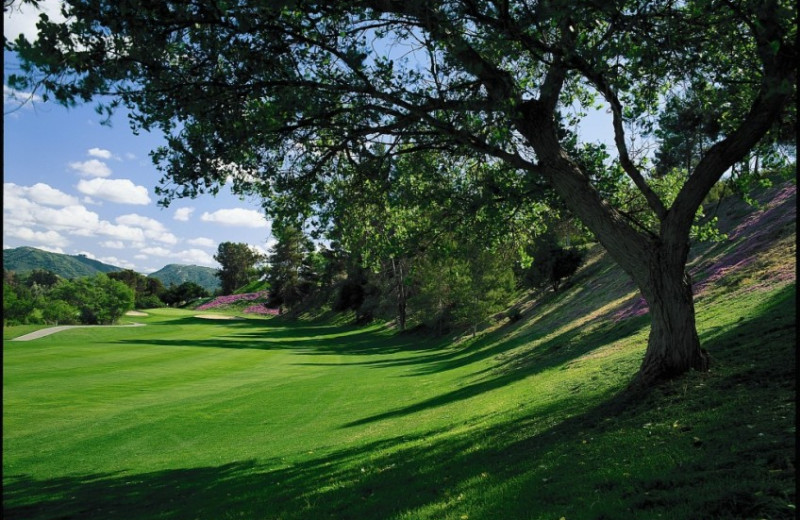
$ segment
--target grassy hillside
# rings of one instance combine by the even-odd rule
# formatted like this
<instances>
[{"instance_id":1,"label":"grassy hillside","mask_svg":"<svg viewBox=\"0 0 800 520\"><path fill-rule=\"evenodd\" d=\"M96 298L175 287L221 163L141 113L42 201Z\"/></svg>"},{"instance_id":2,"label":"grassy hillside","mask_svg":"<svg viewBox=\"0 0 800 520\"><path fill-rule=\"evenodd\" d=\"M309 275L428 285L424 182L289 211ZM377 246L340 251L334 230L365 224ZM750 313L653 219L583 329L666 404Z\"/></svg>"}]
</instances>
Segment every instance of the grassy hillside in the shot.
<instances>
[{"instance_id":1,"label":"grassy hillside","mask_svg":"<svg viewBox=\"0 0 800 520\"><path fill-rule=\"evenodd\" d=\"M211 293L213 293L220 288L220 281L216 274L217 270L213 268L200 266L189 265L169 264L161 269L148 275L149 276L161 280L165 287L168 287L172 284L179 285L185 282L192 282L204 288Z\"/></svg>"},{"instance_id":2,"label":"grassy hillside","mask_svg":"<svg viewBox=\"0 0 800 520\"><path fill-rule=\"evenodd\" d=\"M29 247L20 247L12 249L3 249L3 266L5 270L17 272L21 274L36 269L43 269L54 273L64 278L73 279L103 273L122 271L122 268L103 263L81 255L68 255L49 252Z\"/></svg>"},{"instance_id":3,"label":"grassy hillside","mask_svg":"<svg viewBox=\"0 0 800 520\"><path fill-rule=\"evenodd\" d=\"M763 208L734 221L722 219L731 241L699 247L691 265L697 285L698 331L714 362L710 373L691 373L641 396L622 392L641 360L648 330L646 311L630 282L596 249L574 282L560 293L520 303L523 320L500 323L476 337L434 339L390 332L379 326L362 329L322 322L292 323L273 318L215 321L194 317L195 311L160 309L132 319L147 324L143 328L75 329L29 342L4 341L3 517L34 519L76 518L443 519L791 518L795 516L795 379L796 375L795 188L789 184L765 195ZM734 204L720 211L741 211Z\"/></svg>"}]
</instances>

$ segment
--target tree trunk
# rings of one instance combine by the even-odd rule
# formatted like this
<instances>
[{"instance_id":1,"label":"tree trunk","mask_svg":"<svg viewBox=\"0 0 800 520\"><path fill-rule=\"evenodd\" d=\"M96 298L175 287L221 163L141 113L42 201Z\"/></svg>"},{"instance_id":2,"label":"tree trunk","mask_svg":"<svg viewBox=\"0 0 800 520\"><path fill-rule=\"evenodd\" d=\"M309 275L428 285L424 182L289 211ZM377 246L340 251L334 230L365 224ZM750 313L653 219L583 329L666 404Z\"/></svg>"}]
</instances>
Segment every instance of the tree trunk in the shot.
<instances>
[{"instance_id":1,"label":"tree trunk","mask_svg":"<svg viewBox=\"0 0 800 520\"><path fill-rule=\"evenodd\" d=\"M405 330L406 324L406 320L407 298L405 284L405 275L403 267L403 260L396 261L394 257L391 258L392 263L393 275L395 280L397 293L397 317L399 330Z\"/></svg>"},{"instance_id":2,"label":"tree trunk","mask_svg":"<svg viewBox=\"0 0 800 520\"><path fill-rule=\"evenodd\" d=\"M706 371L708 367L708 355L701 347L696 328L691 279L686 271L683 255L676 255L672 252L665 251L663 247L655 247L652 252L644 281L640 277L639 286L649 306L651 321L651 329L643 362L633 384L640 386L650 386L658 381L674 377L691 370Z\"/></svg>"}]
</instances>

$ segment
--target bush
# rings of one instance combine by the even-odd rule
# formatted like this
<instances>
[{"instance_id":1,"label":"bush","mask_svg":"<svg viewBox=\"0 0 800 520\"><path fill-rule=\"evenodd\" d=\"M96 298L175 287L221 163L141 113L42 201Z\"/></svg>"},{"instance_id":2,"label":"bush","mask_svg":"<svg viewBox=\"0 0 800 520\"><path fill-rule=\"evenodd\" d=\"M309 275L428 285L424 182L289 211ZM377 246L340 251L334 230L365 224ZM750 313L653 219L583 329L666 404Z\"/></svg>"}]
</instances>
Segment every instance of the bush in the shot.
<instances>
[{"instance_id":1,"label":"bush","mask_svg":"<svg viewBox=\"0 0 800 520\"><path fill-rule=\"evenodd\" d=\"M523 274L523 283L529 287L534 288L550 285L554 292L558 292L563 280L570 278L577 270L583 262L585 254L581 250L572 248L551 247L547 248L540 248L534 252L534 262Z\"/></svg>"}]
</instances>

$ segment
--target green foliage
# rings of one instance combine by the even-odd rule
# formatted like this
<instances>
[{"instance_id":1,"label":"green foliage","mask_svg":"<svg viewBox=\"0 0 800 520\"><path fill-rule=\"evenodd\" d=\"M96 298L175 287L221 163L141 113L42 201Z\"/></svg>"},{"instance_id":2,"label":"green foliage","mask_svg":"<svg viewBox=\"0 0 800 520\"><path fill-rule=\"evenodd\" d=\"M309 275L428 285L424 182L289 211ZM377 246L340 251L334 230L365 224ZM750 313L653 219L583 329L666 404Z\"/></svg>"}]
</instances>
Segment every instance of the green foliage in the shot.
<instances>
[{"instance_id":1,"label":"green foliage","mask_svg":"<svg viewBox=\"0 0 800 520\"><path fill-rule=\"evenodd\" d=\"M204 298L209 296L208 290L193 282L184 282L179 285L171 285L161 294L160 299L164 304L171 306L181 306L199 298ZM155 305L152 307L157 307L160 305Z\"/></svg>"},{"instance_id":2,"label":"green foliage","mask_svg":"<svg viewBox=\"0 0 800 520\"><path fill-rule=\"evenodd\" d=\"M45 323L56 325L68 325L80 323L80 318L82 317L81 310L77 307L65 301L56 299L47 302L42 309L42 317Z\"/></svg>"},{"instance_id":3,"label":"green foliage","mask_svg":"<svg viewBox=\"0 0 800 520\"><path fill-rule=\"evenodd\" d=\"M546 285L550 286L554 292L558 292L563 281L573 276L583 262L585 254L582 249L567 247L560 247L553 233L548 233L538 238L529 248L528 253L533 260L530 266L522 268L519 276L523 285L530 288L540 288Z\"/></svg>"},{"instance_id":4,"label":"green foliage","mask_svg":"<svg viewBox=\"0 0 800 520\"><path fill-rule=\"evenodd\" d=\"M273 232L277 240L268 257L267 279L271 292L271 306L285 306L290 309L295 306L315 290L318 285L318 275L319 261L312 241L304 235L300 228L292 224L277 224L273 223Z\"/></svg>"},{"instance_id":5,"label":"green foliage","mask_svg":"<svg viewBox=\"0 0 800 520\"><path fill-rule=\"evenodd\" d=\"M86 324L113 324L125 313L134 307L134 291L124 283L110 278L104 274L98 274L94 276L68 281L64 281L55 286L49 295L49 300L62 300L69 305L78 309L80 314L80 322Z\"/></svg>"},{"instance_id":6,"label":"green foliage","mask_svg":"<svg viewBox=\"0 0 800 520\"><path fill-rule=\"evenodd\" d=\"M9 283L4 280L3 289L3 315L4 325L11 325L24 324L29 322L35 303L30 291L27 287L18 284L14 285Z\"/></svg>"},{"instance_id":7,"label":"green foliage","mask_svg":"<svg viewBox=\"0 0 800 520\"><path fill-rule=\"evenodd\" d=\"M143 309L146 308L159 307L163 305L160 296L165 290L165 289L160 279L139 274L132 270L127 269L119 272L109 273L109 278L122 282L134 291L135 297L135 308Z\"/></svg>"},{"instance_id":8,"label":"green foliage","mask_svg":"<svg viewBox=\"0 0 800 520\"><path fill-rule=\"evenodd\" d=\"M244 243L223 242L218 247L218 251L213 257L222 267L217 271L217 275L221 282L221 293L225 295L232 294L239 288L256 279L258 275L257 264L263 260L262 256Z\"/></svg>"},{"instance_id":9,"label":"green foliage","mask_svg":"<svg viewBox=\"0 0 800 520\"><path fill-rule=\"evenodd\" d=\"M430 250L415 259L411 273L417 289L409 302L416 321L424 324L439 334L446 332L453 327L470 329L474 334L490 315L505 308L514 292L516 283L512 267L514 262L510 257L512 248L491 248L479 242L465 244L450 242L446 246Z\"/></svg>"}]
</instances>

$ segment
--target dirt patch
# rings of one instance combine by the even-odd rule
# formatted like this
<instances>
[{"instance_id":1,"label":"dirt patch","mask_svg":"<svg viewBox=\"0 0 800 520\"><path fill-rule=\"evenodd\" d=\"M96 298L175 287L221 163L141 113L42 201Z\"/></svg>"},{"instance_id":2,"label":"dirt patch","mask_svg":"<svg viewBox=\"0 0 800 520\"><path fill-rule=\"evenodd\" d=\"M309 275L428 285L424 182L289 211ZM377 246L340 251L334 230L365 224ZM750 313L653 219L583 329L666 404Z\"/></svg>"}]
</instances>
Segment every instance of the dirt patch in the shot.
<instances>
[{"instance_id":1,"label":"dirt patch","mask_svg":"<svg viewBox=\"0 0 800 520\"><path fill-rule=\"evenodd\" d=\"M236 320L245 319L237 316L224 315L216 314L201 314L199 315L195 315L194 317L198 318L214 320Z\"/></svg>"}]
</instances>

